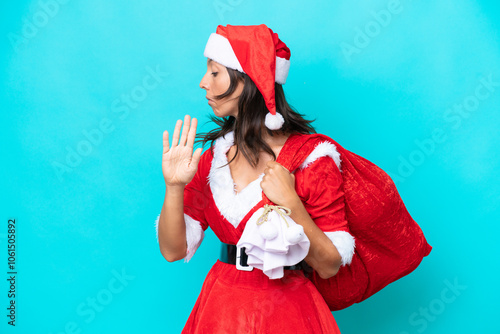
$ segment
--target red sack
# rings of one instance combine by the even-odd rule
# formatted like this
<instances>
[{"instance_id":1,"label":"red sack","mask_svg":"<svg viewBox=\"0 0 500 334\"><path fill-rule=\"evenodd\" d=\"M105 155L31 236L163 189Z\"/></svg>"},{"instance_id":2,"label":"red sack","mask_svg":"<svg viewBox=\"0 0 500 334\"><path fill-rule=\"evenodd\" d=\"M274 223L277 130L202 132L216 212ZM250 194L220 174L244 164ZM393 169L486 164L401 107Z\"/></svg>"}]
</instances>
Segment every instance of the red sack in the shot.
<instances>
[{"instance_id":1,"label":"red sack","mask_svg":"<svg viewBox=\"0 0 500 334\"><path fill-rule=\"evenodd\" d=\"M351 233L355 239L355 252L350 265L342 266L336 275L328 279L321 279L315 270L309 278L315 285L326 301L331 311L343 309L368 298L386 286L413 271L430 252L432 248L427 242L420 227L412 218L406 208L390 176L373 163L358 155L345 149L328 136L320 134L297 135L293 144L296 153L292 160L285 163L284 167L291 171L295 170L313 150L318 143L328 141L334 145L340 155L341 164L340 169L343 177L346 215Z\"/></svg>"}]
</instances>

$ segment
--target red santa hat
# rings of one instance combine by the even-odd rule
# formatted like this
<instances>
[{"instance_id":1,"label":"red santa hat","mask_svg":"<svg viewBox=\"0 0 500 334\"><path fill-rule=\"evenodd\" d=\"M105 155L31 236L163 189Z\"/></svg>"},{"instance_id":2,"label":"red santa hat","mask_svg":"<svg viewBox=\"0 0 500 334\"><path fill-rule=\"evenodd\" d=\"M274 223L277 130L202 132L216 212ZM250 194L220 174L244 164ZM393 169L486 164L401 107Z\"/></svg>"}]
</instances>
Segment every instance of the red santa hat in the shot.
<instances>
[{"instance_id":1,"label":"red santa hat","mask_svg":"<svg viewBox=\"0 0 500 334\"><path fill-rule=\"evenodd\" d=\"M265 120L266 127L272 130L280 129L285 121L282 116L276 109L274 83L285 84L289 70L291 54L289 48L278 38L278 34L274 32L264 24L244 26L229 25L225 27L218 24L216 32L210 35L204 51L204 56L213 60L225 66L247 74L252 80L263 96L268 110Z\"/></svg>"}]
</instances>

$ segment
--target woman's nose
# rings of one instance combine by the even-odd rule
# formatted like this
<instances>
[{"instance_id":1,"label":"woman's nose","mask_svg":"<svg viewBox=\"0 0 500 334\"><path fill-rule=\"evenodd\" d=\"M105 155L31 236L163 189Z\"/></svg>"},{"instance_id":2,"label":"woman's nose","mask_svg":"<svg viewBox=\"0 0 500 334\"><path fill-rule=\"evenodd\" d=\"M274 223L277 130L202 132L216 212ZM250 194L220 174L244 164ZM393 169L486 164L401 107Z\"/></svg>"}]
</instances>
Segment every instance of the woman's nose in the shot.
<instances>
[{"instance_id":1,"label":"woman's nose","mask_svg":"<svg viewBox=\"0 0 500 334\"><path fill-rule=\"evenodd\" d=\"M199 85L200 87L201 88L207 90L208 88L208 86L206 80L206 73L201 80Z\"/></svg>"}]
</instances>

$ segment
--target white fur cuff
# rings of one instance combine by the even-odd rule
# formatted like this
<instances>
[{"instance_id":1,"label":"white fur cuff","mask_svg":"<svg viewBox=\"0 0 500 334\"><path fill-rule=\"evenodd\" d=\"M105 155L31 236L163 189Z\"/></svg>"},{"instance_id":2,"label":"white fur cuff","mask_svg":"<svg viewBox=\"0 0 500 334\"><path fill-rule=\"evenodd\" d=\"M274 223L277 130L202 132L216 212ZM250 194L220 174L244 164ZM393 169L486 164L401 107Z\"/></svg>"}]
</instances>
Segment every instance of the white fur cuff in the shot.
<instances>
[{"instance_id":1,"label":"white fur cuff","mask_svg":"<svg viewBox=\"0 0 500 334\"><path fill-rule=\"evenodd\" d=\"M354 238L350 233L343 231L335 231L333 232L324 232L327 236L332 242L337 249L342 259L341 266L345 266L351 263L354 252L355 246L355 242Z\"/></svg>"},{"instance_id":2,"label":"white fur cuff","mask_svg":"<svg viewBox=\"0 0 500 334\"><path fill-rule=\"evenodd\" d=\"M184 214L184 217L186 225L186 230L187 252L185 259L184 257L184 262L187 263L192 257L200 245L204 237L204 232L201 226L200 222L192 218L186 214Z\"/></svg>"},{"instance_id":3,"label":"white fur cuff","mask_svg":"<svg viewBox=\"0 0 500 334\"><path fill-rule=\"evenodd\" d=\"M186 214L184 214L184 218L186 225L186 231L187 253L184 259L185 263L189 262L192 257L200 245L204 237L204 232L201 226L200 222L192 218ZM158 242L158 226L160 214L158 216L155 223L156 231L156 237Z\"/></svg>"}]
</instances>

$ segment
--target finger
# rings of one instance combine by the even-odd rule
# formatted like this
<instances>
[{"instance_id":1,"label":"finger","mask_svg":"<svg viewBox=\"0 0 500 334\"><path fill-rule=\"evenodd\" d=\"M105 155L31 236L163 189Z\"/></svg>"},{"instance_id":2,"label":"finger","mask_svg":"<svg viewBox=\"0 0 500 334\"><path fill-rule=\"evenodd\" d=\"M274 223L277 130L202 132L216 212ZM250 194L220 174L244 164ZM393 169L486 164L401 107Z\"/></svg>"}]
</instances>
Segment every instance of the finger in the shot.
<instances>
[{"instance_id":1,"label":"finger","mask_svg":"<svg viewBox=\"0 0 500 334\"><path fill-rule=\"evenodd\" d=\"M202 148L197 148L199 149L196 149L192 158L191 163L192 164L196 166L197 166L200 160L201 156Z\"/></svg>"},{"instance_id":2,"label":"finger","mask_svg":"<svg viewBox=\"0 0 500 334\"><path fill-rule=\"evenodd\" d=\"M169 136L168 131L164 131L163 134L163 154L166 154L169 150Z\"/></svg>"},{"instance_id":3,"label":"finger","mask_svg":"<svg viewBox=\"0 0 500 334\"><path fill-rule=\"evenodd\" d=\"M191 125L189 131L188 137L187 146L191 148L194 146L194 143L196 136L197 123L197 119L195 118L193 118L191 122Z\"/></svg>"},{"instance_id":4,"label":"finger","mask_svg":"<svg viewBox=\"0 0 500 334\"><path fill-rule=\"evenodd\" d=\"M272 160L267 163L268 167L270 167L272 169L277 167L277 165L281 165L277 162Z\"/></svg>"},{"instance_id":5,"label":"finger","mask_svg":"<svg viewBox=\"0 0 500 334\"><path fill-rule=\"evenodd\" d=\"M177 146L179 141L179 134L182 123L182 120L177 120L174 131L172 142L172 148Z\"/></svg>"},{"instance_id":6,"label":"finger","mask_svg":"<svg viewBox=\"0 0 500 334\"><path fill-rule=\"evenodd\" d=\"M189 115L185 115L184 121L184 125L182 131L180 142L179 146L185 146L186 144L187 136L189 131L190 123L190 117Z\"/></svg>"},{"instance_id":7,"label":"finger","mask_svg":"<svg viewBox=\"0 0 500 334\"><path fill-rule=\"evenodd\" d=\"M284 166L277 162L273 162L275 163L274 166L278 168L281 168L286 170L286 168Z\"/></svg>"},{"instance_id":8,"label":"finger","mask_svg":"<svg viewBox=\"0 0 500 334\"><path fill-rule=\"evenodd\" d=\"M264 181L265 175L260 182L260 186L263 190L265 186L265 179Z\"/></svg>"}]
</instances>

